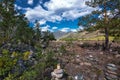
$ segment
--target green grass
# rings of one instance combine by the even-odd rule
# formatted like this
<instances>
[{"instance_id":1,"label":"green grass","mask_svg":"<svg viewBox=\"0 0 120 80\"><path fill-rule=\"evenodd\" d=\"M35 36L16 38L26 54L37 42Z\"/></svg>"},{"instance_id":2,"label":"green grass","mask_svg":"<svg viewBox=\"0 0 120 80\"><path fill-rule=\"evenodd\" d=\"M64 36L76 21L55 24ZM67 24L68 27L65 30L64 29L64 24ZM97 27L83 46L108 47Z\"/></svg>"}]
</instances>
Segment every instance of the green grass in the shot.
<instances>
[{"instance_id":1,"label":"green grass","mask_svg":"<svg viewBox=\"0 0 120 80\"><path fill-rule=\"evenodd\" d=\"M97 36L97 37L85 39L88 40L105 40L105 37L103 36ZM112 41L114 38L115 37L109 36L109 40Z\"/></svg>"},{"instance_id":2,"label":"green grass","mask_svg":"<svg viewBox=\"0 0 120 80\"><path fill-rule=\"evenodd\" d=\"M105 37L103 36L96 36L98 37L88 38L78 38L80 39L74 38L64 38L59 40L66 41L79 41L84 40L82 41L87 40L95 40L96 41L101 40L105 40ZM109 39L110 41L114 40L114 37L110 36Z\"/></svg>"}]
</instances>

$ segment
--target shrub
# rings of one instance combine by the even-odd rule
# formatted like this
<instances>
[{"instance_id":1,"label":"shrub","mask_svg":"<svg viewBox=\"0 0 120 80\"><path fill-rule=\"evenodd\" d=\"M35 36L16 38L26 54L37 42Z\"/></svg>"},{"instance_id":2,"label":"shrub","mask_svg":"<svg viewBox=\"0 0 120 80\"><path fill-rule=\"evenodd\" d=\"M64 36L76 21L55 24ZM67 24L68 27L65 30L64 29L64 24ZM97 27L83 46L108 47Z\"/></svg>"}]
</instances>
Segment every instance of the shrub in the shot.
<instances>
[{"instance_id":1,"label":"shrub","mask_svg":"<svg viewBox=\"0 0 120 80\"><path fill-rule=\"evenodd\" d=\"M23 53L23 60L28 60L31 54L31 52L27 51Z\"/></svg>"},{"instance_id":2,"label":"shrub","mask_svg":"<svg viewBox=\"0 0 120 80\"><path fill-rule=\"evenodd\" d=\"M65 53L66 51L66 49L64 45L61 45L60 47L60 51L61 53Z\"/></svg>"}]
</instances>

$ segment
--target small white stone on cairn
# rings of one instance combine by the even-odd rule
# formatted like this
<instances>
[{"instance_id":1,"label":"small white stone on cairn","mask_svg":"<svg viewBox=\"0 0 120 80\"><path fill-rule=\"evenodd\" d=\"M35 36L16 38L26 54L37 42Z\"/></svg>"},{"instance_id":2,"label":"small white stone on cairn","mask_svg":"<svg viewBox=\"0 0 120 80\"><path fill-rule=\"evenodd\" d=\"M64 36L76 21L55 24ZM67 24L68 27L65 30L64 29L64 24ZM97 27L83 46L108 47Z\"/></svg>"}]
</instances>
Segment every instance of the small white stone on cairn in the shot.
<instances>
[{"instance_id":1,"label":"small white stone on cairn","mask_svg":"<svg viewBox=\"0 0 120 80\"><path fill-rule=\"evenodd\" d=\"M58 80L62 78L64 73L63 69L61 69L60 64L57 64L57 69L56 69L51 73L52 79L53 80Z\"/></svg>"}]
</instances>

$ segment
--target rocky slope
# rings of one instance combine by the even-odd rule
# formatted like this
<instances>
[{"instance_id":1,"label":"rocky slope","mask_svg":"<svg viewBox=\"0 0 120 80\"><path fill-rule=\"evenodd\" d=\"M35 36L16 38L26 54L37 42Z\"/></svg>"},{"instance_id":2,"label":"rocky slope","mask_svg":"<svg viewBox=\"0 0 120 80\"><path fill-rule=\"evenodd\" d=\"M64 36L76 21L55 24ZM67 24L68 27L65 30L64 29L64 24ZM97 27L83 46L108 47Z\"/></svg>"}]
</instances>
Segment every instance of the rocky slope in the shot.
<instances>
[{"instance_id":1,"label":"rocky slope","mask_svg":"<svg viewBox=\"0 0 120 80\"><path fill-rule=\"evenodd\" d=\"M70 40L70 38L78 40L83 39L89 39L101 36L105 35L102 33L100 33L99 29L98 31L90 32L86 31L78 32L71 32L65 35L58 39L62 40L67 39L69 38Z\"/></svg>"},{"instance_id":2,"label":"rocky slope","mask_svg":"<svg viewBox=\"0 0 120 80\"><path fill-rule=\"evenodd\" d=\"M53 32L53 33L56 39L58 39L63 36L69 34L67 32L57 31Z\"/></svg>"}]
</instances>

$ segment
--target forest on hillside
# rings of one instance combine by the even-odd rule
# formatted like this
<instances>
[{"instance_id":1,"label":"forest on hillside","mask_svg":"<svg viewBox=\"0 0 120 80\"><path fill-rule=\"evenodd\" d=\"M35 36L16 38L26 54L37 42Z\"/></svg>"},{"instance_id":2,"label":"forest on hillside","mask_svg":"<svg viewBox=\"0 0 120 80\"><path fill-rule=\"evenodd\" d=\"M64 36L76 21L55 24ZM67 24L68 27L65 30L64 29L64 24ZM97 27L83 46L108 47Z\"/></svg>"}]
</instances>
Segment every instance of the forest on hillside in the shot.
<instances>
[{"instance_id":1,"label":"forest on hillside","mask_svg":"<svg viewBox=\"0 0 120 80\"><path fill-rule=\"evenodd\" d=\"M53 33L49 31L41 31L41 28L39 23L37 19L35 22L34 27L30 27L29 22L29 21L22 12L22 11L15 9L15 0L0 0L0 80L120 80L120 46L120 0L94 0L86 1L86 5L95 8L99 6L100 10L96 10L85 16L79 17L78 22L78 26L83 26L84 28L83 30L76 32L79 33L86 31L90 33L94 32L99 30L104 36L105 40L89 40L81 39L78 41L73 39L69 39L67 38L66 40L56 41L56 40ZM111 41L110 37L114 38ZM56 68L57 65L57 70ZM58 76L60 75L61 77Z\"/></svg>"}]
</instances>

